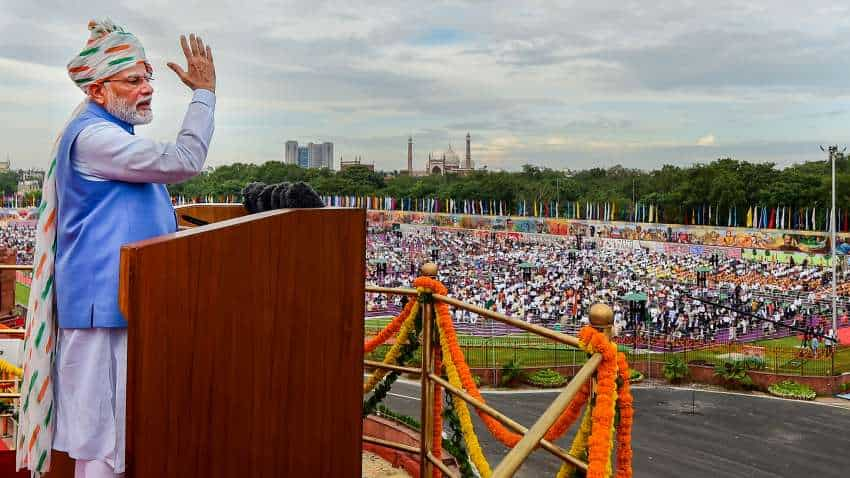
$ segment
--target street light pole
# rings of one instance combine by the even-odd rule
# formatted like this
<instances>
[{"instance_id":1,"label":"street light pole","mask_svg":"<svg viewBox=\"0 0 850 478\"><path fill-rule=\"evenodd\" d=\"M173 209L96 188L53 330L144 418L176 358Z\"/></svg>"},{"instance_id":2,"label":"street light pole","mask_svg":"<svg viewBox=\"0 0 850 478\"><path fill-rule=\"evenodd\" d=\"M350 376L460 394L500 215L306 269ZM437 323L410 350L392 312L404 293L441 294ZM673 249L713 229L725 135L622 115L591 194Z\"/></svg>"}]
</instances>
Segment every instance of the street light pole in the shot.
<instances>
[{"instance_id":1,"label":"street light pole","mask_svg":"<svg viewBox=\"0 0 850 478\"><path fill-rule=\"evenodd\" d=\"M834 145L825 149L821 146L822 151L828 151L831 164L831 203L830 222L831 244L832 296L832 326L833 334L837 335L838 331L837 324L837 272L836 268L837 264L836 247L836 203L835 180L835 160L838 151L838 147Z\"/></svg>"}]
</instances>

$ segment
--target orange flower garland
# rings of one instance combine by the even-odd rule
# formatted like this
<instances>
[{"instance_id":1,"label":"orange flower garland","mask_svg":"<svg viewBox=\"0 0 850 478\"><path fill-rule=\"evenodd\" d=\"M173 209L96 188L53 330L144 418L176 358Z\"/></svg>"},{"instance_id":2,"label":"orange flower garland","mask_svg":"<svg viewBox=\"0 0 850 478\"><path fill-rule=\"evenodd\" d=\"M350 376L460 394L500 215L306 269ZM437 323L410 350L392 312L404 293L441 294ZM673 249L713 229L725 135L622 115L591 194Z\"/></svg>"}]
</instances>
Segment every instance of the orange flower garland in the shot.
<instances>
[{"instance_id":1,"label":"orange flower garland","mask_svg":"<svg viewBox=\"0 0 850 478\"><path fill-rule=\"evenodd\" d=\"M614 417L616 406L617 348L604 335L591 327L584 327L579 333L579 338L587 351L591 353L601 353L603 358L597 370L597 394L592 416L592 428L591 435L588 441L588 461L587 478L606 478L606 472L610 465L612 442L611 435L614 425Z\"/></svg>"},{"instance_id":2,"label":"orange flower garland","mask_svg":"<svg viewBox=\"0 0 850 478\"><path fill-rule=\"evenodd\" d=\"M591 388L589 382L585 382L571 402L558 419L546 433L545 438L550 441L554 441L562 437L577 419L581 414L582 408L589 397Z\"/></svg>"},{"instance_id":3,"label":"orange flower garland","mask_svg":"<svg viewBox=\"0 0 850 478\"><path fill-rule=\"evenodd\" d=\"M584 327L579 334L581 348L589 353L600 353L603 359L596 371L597 384L595 401L590 414L591 430L587 442L588 468L586 478L609 478L613 475L611 455L615 439L617 444L616 478L632 478L632 468L631 429L633 421L633 402L628 383L628 364L624 355L617 352L616 346L602 333L591 327ZM435 303L438 331L445 342L443 347L444 361L453 365L462 386L470 395L483 402L483 398L475 383L458 342L447 303ZM544 436L551 441L560 438L577 419L588 400L591 392L590 383L585 383L568 406ZM507 446L512 448L522 437L508 430L493 417L476 408L478 414L495 438ZM447 295L447 290L443 284L433 278L419 277L413 283L419 290L427 290L440 295ZM441 442L441 423L437 418L437 407L442 408L442 400L435 404L434 434L435 456L437 451L436 445ZM620 412L620 421L615 428L614 420L618 408ZM616 379L619 375L623 383L618 392Z\"/></svg>"},{"instance_id":4,"label":"orange flower garland","mask_svg":"<svg viewBox=\"0 0 850 478\"><path fill-rule=\"evenodd\" d=\"M364 354L368 354L385 342L392 336L397 333L408 316L414 305L417 305L417 301L411 299L405 306L399 315L395 318L382 330L374 337L364 344Z\"/></svg>"},{"instance_id":5,"label":"orange flower garland","mask_svg":"<svg viewBox=\"0 0 850 478\"><path fill-rule=\"evenodd\" d=\"M632 429L634 411L633 408L633 398L630 391L629 376L629 369L626 357L623 353L618 353L619 374L622 383L618 397L618 403L620 414L620 419L617 428L617 478L631 478L633 473L632 464L631 427Z\"/></svg>"}]
</instances>

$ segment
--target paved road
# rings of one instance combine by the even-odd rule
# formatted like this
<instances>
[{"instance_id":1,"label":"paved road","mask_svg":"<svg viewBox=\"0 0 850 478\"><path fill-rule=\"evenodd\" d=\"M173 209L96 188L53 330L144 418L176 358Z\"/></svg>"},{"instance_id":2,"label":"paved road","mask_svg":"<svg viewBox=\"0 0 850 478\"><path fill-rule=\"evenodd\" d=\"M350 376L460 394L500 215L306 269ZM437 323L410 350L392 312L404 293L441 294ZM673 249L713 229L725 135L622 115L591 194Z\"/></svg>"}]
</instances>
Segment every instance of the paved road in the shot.
<instances>
[{"instance_id":1,"label":"paved road","mask_svg":"<svg viewBox=\"0 0 850 478\"><path fill-rule=\"evenodd\" d=\"M634 390L636 415L633 438L635 476L639 478L705 478L728 477L766 478L787 477L850 477L850 410L807 403L738 395L664 388L639 388ZM485 393L486 401L526 426L530 426L554 398L554 392L513 394ZM392 409L415 417L419 416L419 386L407 383L397 383L385 403ZM560 462L542 449L533 454L516 475L522 477L554 476ZM494 440L476 416L476 430L491 464L496 465L507 449ZM567 448L572 437L567 437L558 443Z\"/></svg>"}]
</instances>

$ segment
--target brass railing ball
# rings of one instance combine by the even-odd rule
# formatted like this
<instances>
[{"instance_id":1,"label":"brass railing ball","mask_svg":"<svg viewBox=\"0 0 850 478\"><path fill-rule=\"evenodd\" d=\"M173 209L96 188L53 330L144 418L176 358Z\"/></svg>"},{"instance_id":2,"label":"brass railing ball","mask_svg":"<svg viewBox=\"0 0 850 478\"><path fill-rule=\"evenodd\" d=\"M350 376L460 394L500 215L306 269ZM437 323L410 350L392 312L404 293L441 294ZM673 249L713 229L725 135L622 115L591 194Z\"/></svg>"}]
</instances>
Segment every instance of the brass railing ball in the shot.
<instances>
[{"instance_id":1,"label":"brass railing ball","mask_svg":"<svg viewBox=\"0 0 850 478\"><path fill-rule=\"evenodd\" d=\"M591 325L598 328L605 327L609 327L613 325L613 310L606 304L599 303L593 305L590 309L589 316L590 314L590 321Z\"/></svg>"},{"instance_id":2,"label":"brass railing ball","mask_svg":"<svg viewBox=\"0 0 850 478\"><path fill-rule=\"evenodd\" d=\"M422 265L420 269L422 275L430 277L436 277L438 272L438 265L432 262L429 262Z\"/></svg>"}]
</instances>

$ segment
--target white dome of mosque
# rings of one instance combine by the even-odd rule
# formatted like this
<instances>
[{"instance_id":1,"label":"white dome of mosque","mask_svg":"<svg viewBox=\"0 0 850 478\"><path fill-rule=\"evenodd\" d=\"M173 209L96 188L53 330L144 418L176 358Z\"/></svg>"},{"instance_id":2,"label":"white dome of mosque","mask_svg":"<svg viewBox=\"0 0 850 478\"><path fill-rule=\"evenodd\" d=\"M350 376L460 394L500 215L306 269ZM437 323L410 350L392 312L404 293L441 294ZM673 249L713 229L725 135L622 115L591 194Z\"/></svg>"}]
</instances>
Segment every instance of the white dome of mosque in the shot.
<instances>
[{"instance_id":1,"label":"white dome of mosque","mask_svg":"<svg viewBox=\"0 0 850 478\"><path fill-rule=\"evenodd\" d=\"M449 145L448 149L443 153L441 157L443 156L445 157L445 161L447 165L451 164L452 165L460 165L460 159L457 153L452 149L451 145Z\"/></svg>"}]
</instances>

